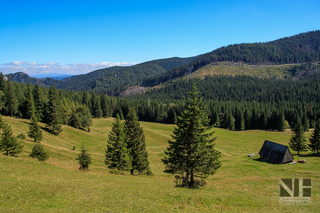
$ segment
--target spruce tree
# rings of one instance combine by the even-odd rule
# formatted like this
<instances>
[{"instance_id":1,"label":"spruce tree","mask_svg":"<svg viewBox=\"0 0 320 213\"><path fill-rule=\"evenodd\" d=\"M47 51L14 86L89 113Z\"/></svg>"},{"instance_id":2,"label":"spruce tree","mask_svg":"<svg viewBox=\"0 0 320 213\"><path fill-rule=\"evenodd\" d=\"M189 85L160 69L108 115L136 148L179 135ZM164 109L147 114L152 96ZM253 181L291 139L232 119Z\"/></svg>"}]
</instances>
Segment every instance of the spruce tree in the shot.
<instances>
[{"instance_id":1,"label":"spruce tree","mask_svg":"<svg viewBox=\"0 0 320 213\"><path fill-rule=\"evenodd\" d=\"M285 130L285 126L286 122L285 119L285 115L283 111L282 112L278 112L277 116L277 120L276 124L277 122L276 128L279 132L283 132Z\"/></svg>"},{"instance_id":2,"label":"spruce tree","mask_svg":"<svg viewBox=\"0 0 320 213\"><path fill-rule=\"evenodd\" d=\"M0 110L3 110L1 109L5 106L6 98L5 94L6 92L6 82L4 78L4 76L1 72L0 77Z\"/></svg>"},{"instance_id":3,"label":"spruce tree","mask_svg":"<svg viewBox=\"0 0 320 213\"><path fill-rule=\"evenodd\" d=\"M82 105L76 107L74 107L71 114L68 124L76 128L83 129L88 128L89 131L89 128L92 124L92 117L90 113L90 111L86 106Z\"/></svg>"},{"instance_id":4,"label":"spruce tree","mask_svg":"<svg viewBox=\"0 0 320 213\"><path fill-rule=\"evenodd\" d=\"M118 111L120 118L120 120L124 120L124 116L123 112L121 108L119 108L119 113Z\"/></svg>"},{"instance_id":5,"label":"spruce tree","mask_svg":"<svg viewBox=\"0 0 320 213\"><path fill-rule=\"evenodd\" d=\"M129 152L127 148L126 137L126 133L124 128L124 124L121 122L119 114L116 115L116 120L113 124L111 132L110 131L108 138L108 142L105 157L106 157L105 162L106 165L111 169L116 169L120 171L127 171L131 169L130 166L131 161L129 157Z\"/></svg>"},{"instance_id":6,"label":"spruce tree","mask_svg":"<svg viewBox=\"0 0 320 213\"><path fill-rule=\"evenodd\" d=\"M35 142L40 142L42 139L42 132L40 126L38 125L38 121L36 116L34 115L36 114L33 114L31 119L31 123L29 127L28 135L29 137L34 139Z\"/></svg>"},{"instance_id":7,"label":"spruce tree","mask_svg":"<svg viewBox=\"0 0 320 213\"><path fill-rule=\"evenodd\" d=\"M6 153L5 154L7 157L10 153L11 156L16 156L16 154L18 154L22 152L23 146L18 141L16 137L14 137L10 126L8 124L4 123L3 127L2 132L0 143L0 150Z\"/></svg>"},{"instance_id":8,"label":"spruce tree","mask_svg":"<svg viewBox=\"0 0 320 213\"><path fill-rule=\"evenodd\" d=\"M89 104L90 105L89 108L91 113L94 118L95 116L95 111L94 106L95 108L96 95L94 91L93 91L91 95L91 96Z\"/></svg>"},{"instance_id":9,"label":"spruce tree","mask_svg":"<svg viewBox=\"0 0 320 213\"><path fill-rule=\"evenodd\" d=\"M46 117L47 121L47 125L46 125L50 132L56 135L59 135L61 132L62 131L60 123L60 109L59 102L54 85L53 83L50 87L48 95L49 103L48 101L47 111L47 115Z\"/></svg>"},{"instance_id":10,"label":"spruce tree","mask_svg":"<svg viewBox=\"0 0 320 213\"><path fill-rule=\"evenodd\" d=\"M302 117L302 124L305 131L309 131L309 120L307 114L308 113L304 113Z\"/></svg>"},{"instance_id":11,"label":"spruce tree","mask_svg":"<svg viewBox=\"0 0 320 213\"><path fill-rule=\"evenodd\" d=\"M220 152L214 149L214 142L216 138L210 139L214 132L208 133L211 127L204 127L208 122L208 120L201 105L202 99L198 98L199 94L194 84L192 92L189 93L191 97L186 100L184 112L183 110L181 116L178 117L177 125L174 130L172 136L173 140L169 140L169 145L165 153L166 156L162 159L166 167L165 172L175 174L180 174L182 177L182 186L195 187L204 185L204 182L199 180L195 180L197 175L204 178L215 173L215 172L221 165L219 161L220 156Z\"/></svg>"},{"instance_id":12,"label":"spruce tree","mask_svg":"<svg viewBox=\"0 0 320 213\"><path fill-rule=\"evenodd\" d=\"M108 102L109 98L106 96L108 95L102 94L100 100L101 98L101 107L102 113L103 115L101 116L106 117L110 117L111 115L111 109L109 103L108 105L109 100Z\"/></svg>"},{"instance_id":13,"label":"spruce tree","mask_svg":"<svg viewBox=\"0 0 320 213\"><path fill-rule=\"evenodd\" d=\"M32 149L32 151L30 155L29 156L33 158L37 158L40 161L44 161L48 159L49 157L47 153L44 149L42 145L41 145L39 141L37 141L35 145Z\"/></svg>"},{"instance_id":14,"label":"spruce tree","mask_svg":"<svg viewBox=\"0 0 320 213\"><path fill-rule=\"evenodd\" d=\"M35 113L35 107L33 97L31 86L31 85L28 81L27 92L25 98L26 96L26 98L24 106L25 106L26 114L25 116L29 119L31 119L33 114Z\"/></svg>"},{"instance_id":15,"label":"spruce tree","mask_svg":"<svg viewBox=\"0 0 320 213\"><path fill-rule=\"evenodd\" d=\"M304 128L301 123L301 122L300 118L299 118L294 128L293 127L293 132L291 137L288 143L291 149L298 152L298 156L299 155L301 151L306 151L307 149L306 138L304 134L305 133Z\"/></svg>"},{"instance_id":16,"label":"spruce tree","mask_svg":"<svg viewBox=\"0 0 320 213\"><path fill-rule=\"evenodd\" d=\"M14 89L14 87L12 81L9 79L7 82L7 86L5 94L5 107L7 112L11 117L16 113L18 105L18 103Z\"/></svg>"},{"instance_id":17,"label":"spruce tree","mask_svg":"<svg viewBox=\"0 0 320 213\"><path fill-rule=\"evenodd\" d=\"M39 84L36 84L33 90L34 103L35 107L35 115L37 116L38 120L38 121L42 121L43 116L44 112L44 102L41 90Z\"/></svg>"},{"instance_id":18,"label":"spruce tree","mask_svg":"<svg viewBox=\"0 0 320 213\"><path fill-rule=\"evenodd\" d=\"M315 152L319 153L320 143L320 120L318 120L313 131L310 136L309 140L311 144L309 144L310 149L314 152Z\"/></svg>"},{"instance_id":19,"label":"spruce tree","mask_svg":"<svg viewBox=\"0 0 320 213\"><path fill-rule=\"evenodd\" d=\"M82 105L87 106L89 108L90 95L89 94L86 90L83 90L82 97Z\"/></svg>"},{"instance_id":20,"label":"spruce tree","mask_svg":"<svg viewBox=\"0 0 320 213\"><path fill-rule=\"evenodd\" d=\"M1 71L0 78L0 90L4 92L6 89L6 82L3 74Z\"/></svg>"},{"instance_id":21,"label":"spruce tree","mask_svg":"<svg viewBox=\"0 0 320 213\"><path fill-rule=\"evenodd\" d=\"M83 143L82 145L81 152L79 153L77 158L74 158L79 162L80 168L79 166L79 170L86 169L88 169L90 164L92 163L91 159L92 161L91 155L87 152L89 151L85 149Z\"/></svg>"},{"instance_id":22,"label":"spruce tree","mask_svg":"<svg viewBox=\"0 0 320 213\"><path fill-rule=\"evenodd\" d=\"M127 116L125 122L125 127L127 142L127 148L131 151L129 152L129 156L131 159L131 172L132 176L134 174L134 170L136 170L141 174L145 172L149 172L149 167L148 154L146 150L145 137L142 127L140 127L140 122L139 124L138 118L134 109L130 108Z\"/></svg>"},{"instance_id":23,"label":"spruce tree","mask_svg":"<svg viewBox=\"0 0 320 213\"><path fill-rule=\"evenodd\" d=\"M100 118L102 117L102 113L101 106L100 96L96 96L96 100L95 100L93 108L94 108L93 111L94 112L93 116L96 118Z\"/></svg>"},{"instance_id":24,"label":"spruce tree","mask_svg":"<svg viewBox=\"0 0 320 213\"><path fill-rule=\"evenodd\" d=\"M0 115L0 130L4 127L5 123L4 123L1 113Z\"/></svg>"}]
</instances>

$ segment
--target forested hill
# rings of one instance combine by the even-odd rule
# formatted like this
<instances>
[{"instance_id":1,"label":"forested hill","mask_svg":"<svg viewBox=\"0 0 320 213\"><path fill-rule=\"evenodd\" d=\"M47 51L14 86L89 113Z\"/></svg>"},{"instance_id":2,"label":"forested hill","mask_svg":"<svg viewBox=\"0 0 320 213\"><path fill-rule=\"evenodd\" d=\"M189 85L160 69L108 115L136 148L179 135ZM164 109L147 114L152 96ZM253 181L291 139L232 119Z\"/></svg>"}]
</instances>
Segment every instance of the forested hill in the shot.
<instances>
[{"instance_id":1,"label":"forested hill","mask_svg":"<svg viewBox=\"0 0 320 213\"><path fill-rule=\"evenodd\" d=\"M22 72L16 72L18 73L10 74L6 75L6 77L11 79L12 81L20 83L27 84L29 81L31 85L39 84L40 86L49 87L52 83L57 84L59 81L55 79L51 78L40 79L31 77L28 75Z\"/></svg>"},{"instance_id":2,"label":"forested hill","mask_svg":"<svg viewBox=\"0 0 320 213\"><path fill-rule=\"evenodd\" d=\"M267 64L288 64L320 61L320 30L300 34L265 43L257 43L235 44L219 48L213 51L202 55L196 58L188 64L174 69L160 75L146 79L142 82L142 86L154 86L168 81L180 77L187 75L207 65L215 62L224 61L241 62L258 65Z\"/></svg>"},{"instance_id":3,"label":"forested hill","mask_svg":"<svg viewBox=\"0 0 320 213\"><path fill-rule=\"evenodd\" d=\"M11 78L12 81L20 83L26 83L30 82L33 86L37 83L41 86L49 87L53 82L57 88L60 89L82 91L82 90L93 91L100 93L106 93L110 95L117 95L117 93L124 90L130 86L140 84L142 80L146 78L164 73L174 68L187 64L191 61L195 59L195 57L183 58L173 57L175 58L162 59L150 61L132 66L124 67L115 66L115 67L106 68L93 71L87 74L73 76L59 81L51 78L41 79L33 78L22 72L6 75L6 76Z\"/></svg>"},{"instance_id":4,"label":"forested hill","mask_svg":"<svg viewBox=\"0 0 320 213\"><path fill-rule=\"evenodd\" d=\"M113 95L117 94L119 91L124 90L128 87L134 85L141 83L142 80L148 77L158 75L168 71L174 68L179 67L192 61L195 57L185 58L179 58L178 57L165 59L155 60L127 67L114 67L102 69L88 73L88 74L76 76L69 79L63 80L58 83L56 87L60 89L73 90L91 90L95 91L99 93L105 93Z\"/></svg>"}]
</instances>

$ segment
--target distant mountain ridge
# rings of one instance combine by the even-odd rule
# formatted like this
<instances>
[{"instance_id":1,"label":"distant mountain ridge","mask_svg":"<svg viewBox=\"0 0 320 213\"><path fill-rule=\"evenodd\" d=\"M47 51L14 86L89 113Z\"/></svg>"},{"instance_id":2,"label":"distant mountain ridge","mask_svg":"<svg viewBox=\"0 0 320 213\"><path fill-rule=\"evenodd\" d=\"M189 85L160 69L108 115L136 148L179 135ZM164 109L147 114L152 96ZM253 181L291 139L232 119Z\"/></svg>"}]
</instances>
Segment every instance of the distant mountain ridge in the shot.
<instances>
[{"instance_id":1,"label":"distant mountain ridge","mask_svg":"<svg viewBox=\"0 0 320 213\"><path fill-rule=\"evenodd\" d=\"M49 73L47 74L31 75L30 77L39 79L52 78L57 80L61 80L74 76L74 75L67 74L55 73Z\"/></svg>"},{"instance_id":2,"label":"distant mountain ridge","mask_svg":"<svg viewBox=\"0 0 320 213\"><path fill-rule=\"evenodd\" d=\"M312 32L303 33L290 37L284 38L269 42L263 43L235 44L219 48L213 51L199 56L192 61L190 63L174 69L161 75L146 79L142 82L142 86L146 86L148 87L153 86L190 74L203 67L211 63L223 61L240 62L259 65L268 64L279 64L300 63L316 61L320 61L320 31L310 31Z\"/></svg>"},{"instance_id":3,"label":"distant mountain ridge","mask_svg":"<svg viewBox=\"0 0 320 213\"><path fill-rule=\"evenodd\" d=\"M92 90L101 93L101 92L106 93L113 95L116 95L120 92L126 89L127 87L139 84L146 78L164 73L174 68L179 67L192 61L196 57L185 58L181 58L176 57L172 58L164 59L150 61L143 63L131 66L122 67L118 66L102 69L97 70L86 74L76 76L63 80L58 83L56 87L60 89L73 90Z\"/></svg>"},{"instance_id":4,"label":"distant mountain ridge","mask_svg":"<svg viewBox=\"0 0 320 213\"><path fill-rule=\"evenodd\" d=\"M143 79L164 73L174 68L179 67L188 63L196 57L183 58L173 57L173 58L154 60L131 66L118 66L96 70L86 74L72 76L61 80L57 80L52 78L39 79L30 77L30 76L22 72L11 74L6 75L8 78L10 75L11 80L16 82L23 83L29 83L34 84L38 83L39 85L48 87L50 84L54 83L56 88L61 89L68 90L72 90L83 91L81 90L95 91L101 93L107 93L111 95L118 95L122 91L131 86L141 83Z\"/></svg>"},{"instance_id":5,"label":"distant mountain ridge","mask_svg":"<svg viewBox=\"0 0 320 213\"><path fill-rule=\"evenodd\" d=\"M40 79L31 77L29 75L22 72L16 72L18 73L4 75L9 78L13 81L15 82L27 84L29 82L33 85L38 84L41 86L47 87L51 85L52 83L57 84L59 81L55 79L51 78Z\"/></svg>"},{"instance_id":6,"label":"distant mountain ridge","mask_svg":"<svg viewBox=\"0 0 320 213\"><path fill-rule=\"evenodd\" d=\"M83 91L82 90L94 91L100 93L106 93L110 95L118 95L129 88L134 86L151 87L168 82L168 81L180 78L193 73L202 68L206 67L205 69L213 72L211 68L206 66L219 62L241 63L260 66L265 65L294 64L299 65L308 62L316 62L320 60L320 31L313 31L309 32L303 33L294 36L282 38L274 41L262 43L253 43L235 44L219 48L208 53L197 56L186 58L179 58L177 57L150 61L127 67L121 67L117 66L98 70L85 74L69 77L62 80L56 80L51 78L41 79L32 78L25 74L19 73L11 74L11 80L27 84L28 80L32 84L38 83L43 86L48 86L53 83L59 89ZM292 73L289 67L285 74L291 75ZM268 74L272 77L272 72ZM293 68L297 70L302 68Z\"/></svg>"}]
</instances>

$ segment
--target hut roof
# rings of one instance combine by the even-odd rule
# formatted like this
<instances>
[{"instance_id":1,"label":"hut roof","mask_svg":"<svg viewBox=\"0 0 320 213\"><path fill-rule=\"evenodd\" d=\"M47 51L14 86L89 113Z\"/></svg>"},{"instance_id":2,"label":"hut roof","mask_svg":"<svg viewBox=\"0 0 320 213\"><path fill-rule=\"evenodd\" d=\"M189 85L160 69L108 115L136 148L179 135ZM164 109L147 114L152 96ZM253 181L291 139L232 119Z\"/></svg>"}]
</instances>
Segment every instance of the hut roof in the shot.
<instances>
[{"instance_id":1,"label":"hut roof","mask_svg":"<svg viewBox=\"0 0 320 213\"><path fill-rule=\"evenodd\" d=\"M283 145L273 142L265 140L265 141L259 153L261 157L269 159L278 163L284 163L291 162L293 159L293 157L289 150L288 146Z\"/></svg>"}]
</instances>

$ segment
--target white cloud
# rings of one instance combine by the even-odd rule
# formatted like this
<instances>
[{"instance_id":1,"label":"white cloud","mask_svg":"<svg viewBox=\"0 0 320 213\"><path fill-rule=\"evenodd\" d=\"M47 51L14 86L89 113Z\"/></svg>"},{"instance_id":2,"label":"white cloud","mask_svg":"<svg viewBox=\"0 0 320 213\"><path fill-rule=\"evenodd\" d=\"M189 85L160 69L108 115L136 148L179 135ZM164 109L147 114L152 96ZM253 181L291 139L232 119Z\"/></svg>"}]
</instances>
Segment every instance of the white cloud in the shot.
<instances>
[{"instance_id":1,"label":"white cloud","mask_svg":"<svg viewBox=\"0 0 320 213\"><path fill-rule=\"evenodd\" d=\"M46 73L63 74L70 74L74 75L83 74L99 69L106 68L114 66L128 66L135 65L135 63L121 62L111 62L89 63L77 63L73 64L61 65L55 62L50 62L42 64L34 62L28 63L24 61L16 61L4 64L0 64L0 71L4 74L19 72L23 72L30 75L37 75Z\"/></svg>"},{"instance_id":2,"label":"white cloud","mask_svg":"<svg viewBox=\"0 0 320 213\"><path fill-rule=\"evenodd\" d=\"M14 61L13 64L17 66L23 65L27 63L28 62L22 61Z\"/></svg>"},{"instance_id":3,"label":"white cloud","mask_svg":"<svg viewBox=\"0 0 320 213\"><path fill-rule=\"evenodd\" d=\"M25 64L28 62L22 61L13 61L15 62L10 62L2 65L11 66L20 66Z\"/></svg>"},{"instance_id":4,"label":"white cloud","mask_svg":"<svg viewBox=\"0 0 320 213\"><path fill-rule=\"evenodd\" d=\"M59 64L55 62L48 62L50 63L46 63L45 65L50 66L55 66Z\"/></svg>"},{"instance_id":5,"label":"white cloud","mask_svg":"<svg viewBox=\"0 0 320 213\"><path fill-rule=\"evenodd\" d=\"M32 62L30 63L27 64L33 66L39 65L35 62Z\"/></svg>"}]
</instances>

